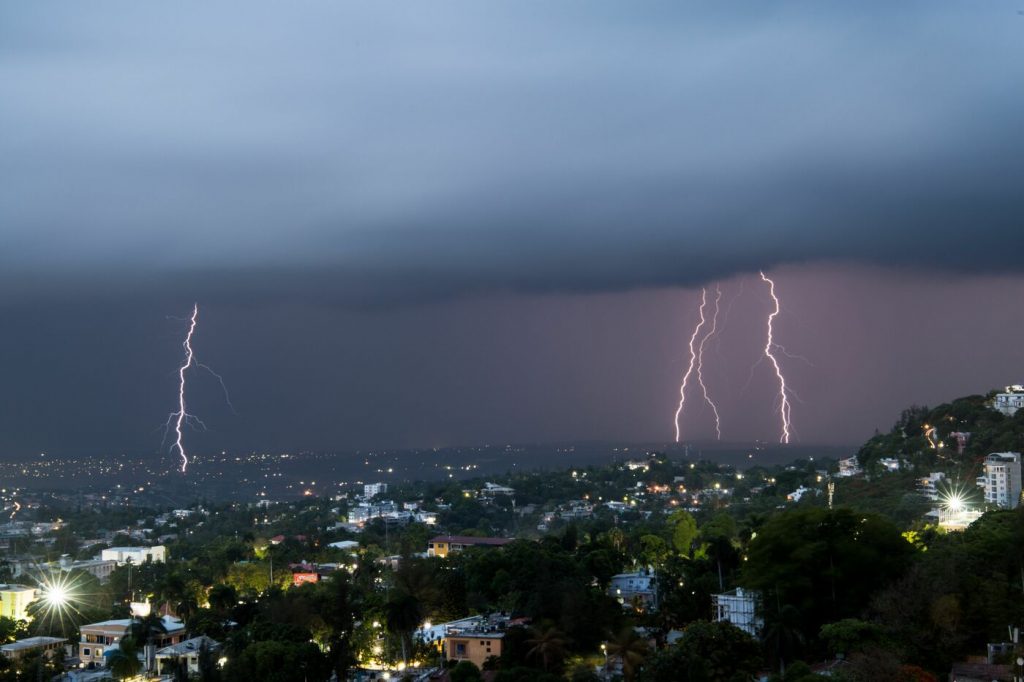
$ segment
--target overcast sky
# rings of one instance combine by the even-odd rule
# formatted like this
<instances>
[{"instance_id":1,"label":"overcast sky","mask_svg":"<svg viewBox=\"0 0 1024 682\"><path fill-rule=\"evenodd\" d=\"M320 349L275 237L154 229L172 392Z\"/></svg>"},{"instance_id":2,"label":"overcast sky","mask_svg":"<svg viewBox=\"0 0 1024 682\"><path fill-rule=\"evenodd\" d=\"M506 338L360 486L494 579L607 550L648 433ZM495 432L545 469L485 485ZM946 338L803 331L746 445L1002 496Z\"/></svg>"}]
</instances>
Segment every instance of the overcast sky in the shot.
<instances>
[{"instance_id":1,"label":"overcast sky","mask_svg":"<svg viewBox=\"0 0 1024 682\"><path fill-rule=\"evenodd\" d=\"M857 443L910 402L933 402L1024 378L1019 348L1024 240L1024 19L1016 3L682 3L524 2L155 4L96 2L83 5L39 2L0 5L0 457L102 451L158 452L152 430L174 407L174 371L181 354L182 315L200 301L199 352L233 387L238 416L217 403L219 387L196 375L194 397L214 431L192 436L196 448L333 448L592 438L667 439L700 287L717 280L737 299L711 368L733 438L776 437L769 376L754 370L768 302L756 270L774 271L787 308L778 322L787 347L811 361L787 359L799 395L793 421L804 442ZM695 407L687 433L707 438L709 425Z\"/></svg>"}]
</instances>

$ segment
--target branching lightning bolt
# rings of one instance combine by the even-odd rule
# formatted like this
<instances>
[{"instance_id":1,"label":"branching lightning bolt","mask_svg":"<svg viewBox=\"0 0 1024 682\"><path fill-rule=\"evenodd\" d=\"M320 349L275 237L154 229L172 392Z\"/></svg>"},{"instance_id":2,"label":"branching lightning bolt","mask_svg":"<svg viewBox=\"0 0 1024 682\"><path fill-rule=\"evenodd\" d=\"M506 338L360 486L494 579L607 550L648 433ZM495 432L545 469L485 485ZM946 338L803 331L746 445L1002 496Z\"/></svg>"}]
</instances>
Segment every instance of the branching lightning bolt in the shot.
<instances>
[{"instance_id":1,"label":"branching lightning bolt","mask_svg":"<svg viewBox=\"0 0 1024 682\"><path fill-rule=\"evenodd\" d=\"M172 318L190 323L188 331L182 345L185 351L185 360L178 370L179 381L178 400L178 409L170 413L163 427L164 435L160 445L162 449L172 429L175 435L175 439L171 446L171 451L176 450L181 459L181 472L185 472L189 463L189 458L183 443L183 428L187 425L199 430L207 431L206 424L195 415L188 413L186 406L186 375L189 369L193 367L206 370L219 382L224 394L225 401L232 412L237 413L231 400L224 378L207 365L199 361L192 346L192 340L196 330L198 317L198 304L194 304L190 318Z\"/></svg>"},{"instance_id":2,"label":"branching lightning bolt","mask_svg":"<svg viewBox=\"0 0 1024 682\"><path fill-rule=\"evenodd\" d=\"M781 307L780 302L775 293L774 281L767 277L764 273L760 272L761 279L769 285L769 292L774 304L774 309L767 318L767 336L764 354L772 364L779 383L779 409L781 420L781 430L780 442L788 444L790 440L791 416L791 407L788 396L788 391L783 373L777 358L773 353L773 349L781 348L774 341L774 332L773 325L775 317L780 313Z\"/></svg>"},{"instance_id":3,"label":"branching lightning bolt","mask_svg":"<svg viewBox=\"0 0 1024 682\"><path fill-rule=\"evenodd\" d=\"M704 347L707 342L716 332L721 299L722 295L720 287L716 283L716 296L714 304L714 311L711 320L711 325L708 332L701 340L698 347L696 357L696 372L697 380L702 390L704 399L712 409L714 415L716 435L717 440L721 440L721 429L720 418L717 406L711 399L706 385L703 379L702 370L702 366Z\"/></svg>"},{"instance_id":4,"label":"branching lightning bolt","mask_svg":"<svg viewBox=\"0 0 1024 682\"><path fill-rule=\"evenodd\" d=\"M186 353L185 362L178 370L179 378L179 410L172 415L175 419L174 428L176 435L176 440L172 447L177 449L182 461L181 468L182 474L186 471L189 460L183 445L183 433L182 428L189 416L186 410L185 394L186 382L186 372L192 364L194 355L191 342L197 324L198 304L194 304L189 329L183 344Z\"/></svg>"},{"instance_id":5,"label":"branching lightning bolt","mask_svg":"<svg viewBox=\"0 0 1024 682\"><path fill-rule=\"evenodd\" d=\"M683 378L680 388L680 399L677 410L675 414L675 441L679 442L681 437L680 420L684 407L686 395L686 388L690 377L694 370L697 363L697 351L696 340L706 321L705 315L706 299L706 288L702 290L701 303L699 309L699 320L693 331L689 341L690 360L688 368Z\"/></svg>"}]
</instances>

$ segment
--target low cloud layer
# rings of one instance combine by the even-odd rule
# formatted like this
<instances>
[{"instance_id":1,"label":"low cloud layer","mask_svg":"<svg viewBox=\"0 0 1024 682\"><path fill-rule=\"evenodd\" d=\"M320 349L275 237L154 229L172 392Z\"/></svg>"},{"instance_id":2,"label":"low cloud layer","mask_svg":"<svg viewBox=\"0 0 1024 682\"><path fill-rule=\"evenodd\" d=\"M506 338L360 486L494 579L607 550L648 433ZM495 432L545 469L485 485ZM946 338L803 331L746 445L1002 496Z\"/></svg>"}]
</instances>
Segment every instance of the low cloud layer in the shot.
<instances>
[{"instance_id":1,"label":"low cloud layer","mask_svg":"<svg viewBox=\"0 0 1024 682\"><path fill-rule=\"evenodd\" d=\"M694 283L788 263L842 261L967 271L1013 271L1021 269L1024 157L1020 120L1024 105L1024 21L1012 3L829 6L810 2L771 5L568 3L434 3L404 6L344 3L230 8L203 4L90 3L87 8L37 2L0 7L0 284L8 301L44 295L186 296L240 301L313 296L355 304L396 303L490 291L606 291Z\"/></svg>"}]
</instances>

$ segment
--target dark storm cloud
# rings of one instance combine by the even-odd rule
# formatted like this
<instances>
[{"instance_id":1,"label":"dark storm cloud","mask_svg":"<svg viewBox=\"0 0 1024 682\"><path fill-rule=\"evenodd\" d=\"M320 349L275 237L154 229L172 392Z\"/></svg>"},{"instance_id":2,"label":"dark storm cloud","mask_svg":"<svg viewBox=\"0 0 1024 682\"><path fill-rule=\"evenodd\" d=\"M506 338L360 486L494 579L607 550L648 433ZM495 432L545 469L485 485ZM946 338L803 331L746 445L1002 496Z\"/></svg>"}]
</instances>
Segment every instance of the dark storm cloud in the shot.
<instances>
[{"instance_id":1,"label":"dark storm cloud","mask_svg":"<svg viewBox=\"0 0 1024 682\"><path fill-rule=\"evenodd\" d=\"M969 270L1018 270L1021 266L1024 156L1019 117L1024 109L1024 25L1013 4L866 3L851 9L812 3L761 4L520 3L344 4L253 6L95 4L81 8L41 2L0 8L0 283L8 300L45 294L194 295L209 300L315 296L368 305L496 290L595 291L693 283L784 263L841 260L921 267L940 265Z\"/></svg>"}]
</instances>

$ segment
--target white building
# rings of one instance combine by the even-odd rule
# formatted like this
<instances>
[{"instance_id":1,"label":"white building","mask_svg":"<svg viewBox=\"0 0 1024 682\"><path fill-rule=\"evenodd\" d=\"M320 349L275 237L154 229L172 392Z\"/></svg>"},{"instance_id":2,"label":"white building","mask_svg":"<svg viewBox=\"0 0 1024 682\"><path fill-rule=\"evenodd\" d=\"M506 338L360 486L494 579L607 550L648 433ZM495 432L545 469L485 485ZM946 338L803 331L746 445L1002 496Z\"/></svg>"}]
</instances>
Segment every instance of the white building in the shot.
<instances>
[{"instance_id":1,"label":"white building","mask_svg":"<svg viewBox=\"0 0 1024 682\"><path fill-rule=\"evenodd\" d=\"M917 486L922 495L933 501L939 500L940 496L940 491L938 486L946 477L944 472L931 472L928 477L919 479Z\"/></svg>"},{"instance_id":2,"label":"white building","mask_svg":"<svg viewBox=\"0 0 1024 682\"><path fill-rule=\"evenodd\" d=\"M617 574L611 578L608 593L619 601L623 606L630 607L638 604L645 608L653 609L657 607L657 590L656 579L653 571L647 569L639 571Z\"/></svg>"},{"instance_id":3,"label":"white building","mask_svg":"<svg viewBox=\"0 0 1024 682\"><path fill-rule=\"evenodd\" d=\"M991 453L984 460L985 469L984 478L985 502L1004 508L1014 509L1020 501L1021 489L1021 454L1016 452Z\"/></svg>"},{"instance_id":4,"label":"white building","mask_svg":"<svg viewBox=\"0 0 1024 682\"><path fill-rule=\"evenodd\" d=\"M161 545L150 547L114 547L102 550L100 559L103 561L116 561L118 565L124 565L130 561L135 565L139 565L148 560L155 562L164 562L166 559L166 548Z\"/></svg>"},{"instance_id":5,"label":"white building","mask_svg":"<svg viewBox=\"0 0 1024 682\"><path fill-rule=\"evenodd\" d=\"M199 657L204 645L211 654L218 651L221 647L220 643L204 635L202 635L157 650L155 654L156 671L158 675L173 674L175 665L180 661L184 662L189 675L200 675Z\"/></svg>"},{"instance_id":6,"label":"white building","mask_svg":"<svg viewBox=\"0 0 1024 682\"><path fill-rule=\"evenodd\" d=\"M0 646L0 654L9 660L16 661L26 655L38 653L49 658L54 658L59 650L64 649L67 640L62 638L43 636L37 636L19 640Z\"/></svg>"},{"instance_id":7,"label":"white building","mask_svg":"<svg viewBox=\"0 0 1024 682\"><path fill-rule=\"evenodd\" d=\"M364 484L364 498L370 499L376 496L376 495L386 493L388 490L388 483L374 483L372 484Z\"/></svg>"},{"instance_id":8,"label":"white building","mask_svg":"<svg viewBox=\"0 0 1024 682\"><path fill-rule=\"evenodd\" d=\"M23 621L28 619L27 607L34 600L36 592L35 588L23 585L13 584L1 584L0 589L0 616L16 620Z\"/></svg>"},{"instance_id":9,"label":"white building","mask_svg":"<svg viewBox=\"0 0 1024 682\"><path fill-rule=\"evenodd\" d=\"M1004 392L996 394L993 404L994 409L1007 416L1013 416L1020 409L1024 406L1024 385L1017 384L1006 386Z\"/></svg>"},{"instance_id":10,"label":"white building","mask_svg":"<svg viewBox=\"0 0 1024 682\"><path fill-rule=\"evenodd\" d=\"M857 475L862 472L856 455L848 458L839 460L838 464L839 468L836 476L843 477L849 477Z\"/></svg>"},{"instance_id":11,"label":"white building","mask_svg":"<svg viewBox=\"0 0 1024 682\"><path fill-rule=\"evenodd\" d=\"M759 599L759 593L738 587L733 590L725 593L712 595L712 604L715 622L727 621L752 636L757 637L764 624L763 619L757 615L757 603Z\"/></svg>"},{"instance_id":12,"label":"white building","mask_svg":"<svg viewBox=\"0 0 1024 682\"><path fill-rule=\"evenodd\" d=\"M878 461L884 471L892 473L897 472L901 469L901 464L899 460L895 458L880 458Z\"/></svg>"}]
</instances>

